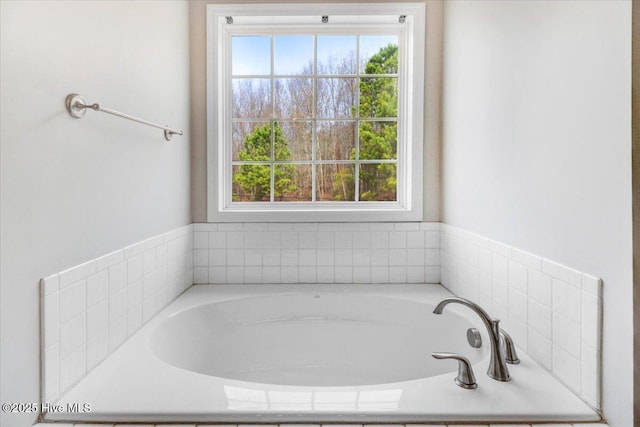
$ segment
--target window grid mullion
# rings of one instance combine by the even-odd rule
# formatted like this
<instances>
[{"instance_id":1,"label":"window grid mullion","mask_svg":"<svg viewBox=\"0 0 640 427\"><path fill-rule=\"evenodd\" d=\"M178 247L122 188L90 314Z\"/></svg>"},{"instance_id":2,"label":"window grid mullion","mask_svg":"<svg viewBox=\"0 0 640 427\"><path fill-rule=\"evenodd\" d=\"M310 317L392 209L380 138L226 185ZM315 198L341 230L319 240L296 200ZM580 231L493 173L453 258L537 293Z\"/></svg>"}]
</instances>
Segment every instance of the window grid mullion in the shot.
<instances>
[{"instance_id":1,"label":"window grid mullion","mask_svg":"<svg viewBox=\"0 0 640 427\"><path fill-rule=\"evenodd\" d=\"M271 46L270 53L270 85L271 115L270 119L271 129L270 136L271 134L270 143L270 157L271 161L270 168L270 202L275 202L275 163L274 165L275 157L275 85L274 74L275 58L274 60L275 52L275 35L272 33L270 42Z\"/></svg>"},{"instance_id":2,"label":"window grid mullion","mask_svg":"<svg viewBox=\"0 0 640 427\"><path fill-rule=\"evenodd\" d=\"M356 112L355 116L356 120L355 125L355 158L356 162L354 168L354 201L360 201L359 168L360 148L359 130L360 126L360 51L360 34L358 34L356 38L356 82L357 86L356 91Z\"/></svg>"},{"instance_id":3,"label":"window grid mullion","mask_svg":"<svg viewBox=\"0 0 640 427\"><path fill-rule=\"evenodd\" d=\"M312 203L317 201L317 146L317 108L316 104L318 99L317 92L317 34L313 34L313 44L312 85L312 98L313 96L312 105L312 167Z\"/></svg>"}]
</instances>

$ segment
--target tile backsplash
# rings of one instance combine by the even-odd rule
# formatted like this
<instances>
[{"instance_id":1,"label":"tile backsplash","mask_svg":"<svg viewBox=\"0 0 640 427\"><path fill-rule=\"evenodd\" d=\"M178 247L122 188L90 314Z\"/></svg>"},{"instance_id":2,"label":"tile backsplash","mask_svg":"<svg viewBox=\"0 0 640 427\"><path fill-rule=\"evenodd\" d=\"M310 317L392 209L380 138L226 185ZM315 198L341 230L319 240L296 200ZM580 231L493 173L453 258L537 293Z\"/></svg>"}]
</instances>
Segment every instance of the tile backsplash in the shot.
<instances>
[{"instance_id":1,"label":"tile backsplash","mask_svg":"<svg viewBox=\"0 0 640 427\"><path fill-rule=\"evenodd\" d=\"M441 224L441 283L456 295L470 299L487 309L492 316L502 319L502 327L508 331L519 347L594 408L600 409L601 334L602 281L598 278L557 263L553 261L483 237L462 229Z\"/></svg>"},{"instance_id":2,"label":"tile backsplash","mask_svg":"<svg viewBox=\"0 0 640 427\"><path fill-rule=\"evenodd\" d=\"M195 223L129 246L46 278L42 280L42 318L43 402L51 402L74 385L145 323L191 284L242 283L441 283L455 294L476 301L493 316L502 319L502 327L510 333L517 345L594 408L600 407L602 281L597 278L541 257L446 224L445 223L390 223Z\"/></svg>"},{"instance_id":3,"label":"tile backsplash","mask_svg":"<svg viewBox=\"0 0 640 427\"><path fill-rule=\"evenodd\" d=\"M188 225L126 247L45 278L41 280L42 316L42 402L52 402L81 379L152 317L193 283L192 252L192 226Z\"/></svg>"},{"instance_id":4,"label":"tile backsplash","mask_svg":"<svg viewBox=\"0 0 640 427\"><path fill-rule=\"evenodd\" d=\"M440 283L440 240L439 223L224 223L194 224L194 283Z\"/></svg>"}]
</instances>

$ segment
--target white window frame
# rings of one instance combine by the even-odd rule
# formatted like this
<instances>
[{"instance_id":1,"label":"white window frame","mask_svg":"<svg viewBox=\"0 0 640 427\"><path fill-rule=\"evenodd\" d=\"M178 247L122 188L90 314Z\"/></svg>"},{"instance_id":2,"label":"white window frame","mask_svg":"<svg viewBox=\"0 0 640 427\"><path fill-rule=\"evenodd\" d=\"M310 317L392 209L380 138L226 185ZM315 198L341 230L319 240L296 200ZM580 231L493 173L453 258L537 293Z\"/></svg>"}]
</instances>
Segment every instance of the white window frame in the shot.
<instances>
[{"instance_id":1,"label":"white window frame","mask_svg":"<svg viewBox=\"0 0 640 427\"><path fill-rule=\"evenodd\" d=\"M209 222L322 222L369 221L422 221L423 182L424 62L425 7L423 3L315 3L311 4L281 4L207 5L207 179L208 211L207 218ZM399 109L398 114L398 178L397 201L393 202L230 202L230 150L224 143L231 128L230 112L231 103L229 86L231 67L227 50L229 34L245 28L264 28L266 16L268 26L316 24L324 16L328 16L327 30L342 33L347 30L376 23L380 25L396 25L400 32L400 60L405 66L399 67L398 84ZM233 23L227 23L227 17L233 17Z\"/></svg>"}]
</instances>

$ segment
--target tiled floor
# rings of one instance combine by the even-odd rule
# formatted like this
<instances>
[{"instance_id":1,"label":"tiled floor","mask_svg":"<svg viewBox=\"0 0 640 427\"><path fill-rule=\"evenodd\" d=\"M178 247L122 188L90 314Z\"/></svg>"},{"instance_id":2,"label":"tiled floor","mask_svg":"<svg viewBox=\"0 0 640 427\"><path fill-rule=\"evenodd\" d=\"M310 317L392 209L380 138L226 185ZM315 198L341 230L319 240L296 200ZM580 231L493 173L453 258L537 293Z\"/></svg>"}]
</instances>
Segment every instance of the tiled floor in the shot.
<instances>
[{"instance_id":1,"label":"tiled floor","mask_svg":"<svg viewBox=\"0 0 640 427\"><path fill-rule=\"evenodd\" d=\"M455 427L453 426L466 427L610 427L606 424L602 423L564 423L560 424L482 424L472 425L466 424L460 425L450 424L452 425L438 424L411 424L410 427ZM196 427L205 426L208 424L172 424L168 425L162 424L92 424L59 424L40 423L33 427L155 427ZM298 425L294 424L282 424L278 427L406 427L402 424L391 424L387 425L377 424L372 425L352 424L343 424L337 425L323 424L325 425L302 424ZM254 424L250 425L216 425L216 427L275 427L277 426L267 424L263 426Z\"/></svg>"}]
</instances>

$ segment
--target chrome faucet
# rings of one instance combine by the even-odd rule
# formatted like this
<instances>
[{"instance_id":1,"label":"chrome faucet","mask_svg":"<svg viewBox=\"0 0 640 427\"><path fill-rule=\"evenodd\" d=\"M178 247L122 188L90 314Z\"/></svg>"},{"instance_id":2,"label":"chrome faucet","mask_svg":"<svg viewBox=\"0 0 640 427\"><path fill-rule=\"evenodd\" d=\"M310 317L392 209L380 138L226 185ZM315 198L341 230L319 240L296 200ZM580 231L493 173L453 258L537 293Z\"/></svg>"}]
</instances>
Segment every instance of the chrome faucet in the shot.
<instances>
[{"instance_id":1,"label":"chrome faucet","mask_svg":"<svg viewBox=\"0 0 640 427\"><path fill-rule=\"evenodd\" d=\"M491 355L489 367L487 373L492 378L499 381L510 381L510 375L503 355L500 346L500 334L499 319L493 319L478 305L466 299L457 297L451 297L443 300L437 305L433 312L435 314L442 314L444 307L450 303L457 303L468 307L478 314L486 327L489 335L491 346Z\"/></svg>"}]
</instances>

